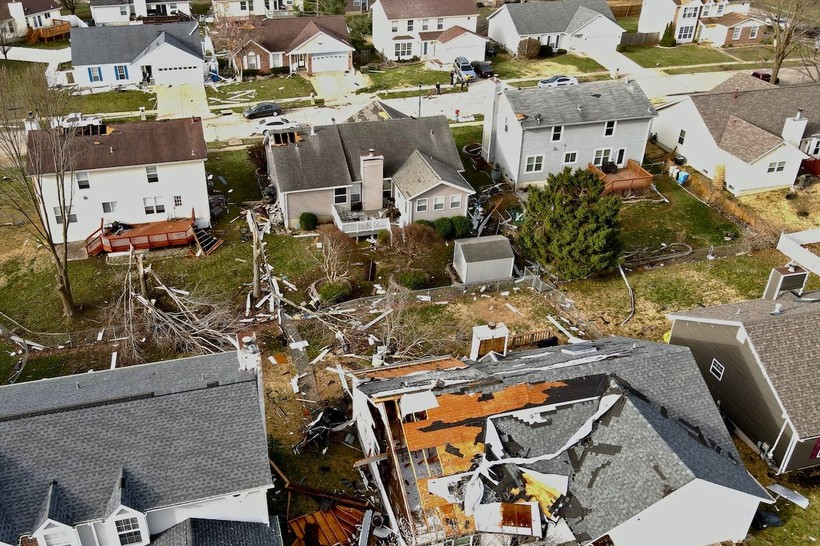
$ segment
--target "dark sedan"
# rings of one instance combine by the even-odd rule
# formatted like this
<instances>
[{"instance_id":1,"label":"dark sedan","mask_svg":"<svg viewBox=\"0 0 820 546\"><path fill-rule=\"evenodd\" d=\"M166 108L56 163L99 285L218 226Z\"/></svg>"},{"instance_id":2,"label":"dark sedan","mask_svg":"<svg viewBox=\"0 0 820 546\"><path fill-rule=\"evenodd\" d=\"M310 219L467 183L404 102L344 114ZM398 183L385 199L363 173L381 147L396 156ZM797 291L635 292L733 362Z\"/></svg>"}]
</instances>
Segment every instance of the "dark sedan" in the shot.
<instances>
[{"instance_id":1,"label":"dark sedan","mask_svg":"<svg viewBox=\"0 0 820 546\"><path fill-rule=\"evenodd\" d=\"M246 108L243 112L244 118L251 119L265 117L278 116L283 113L282 107L276 103L267 102L263 102Z\"/></svg>"},{"instance_id":2,"label":"dark sedan","mask_svg":"<svg viewBox=\"0 0 820 546\"><path fill-rule=\"evenodd\" d=\"M494 72L492 64L490 62L482 61L473 61L471 64L476 75L481 78L490 78L494 76Z\"/></svg>"}]
</instances>

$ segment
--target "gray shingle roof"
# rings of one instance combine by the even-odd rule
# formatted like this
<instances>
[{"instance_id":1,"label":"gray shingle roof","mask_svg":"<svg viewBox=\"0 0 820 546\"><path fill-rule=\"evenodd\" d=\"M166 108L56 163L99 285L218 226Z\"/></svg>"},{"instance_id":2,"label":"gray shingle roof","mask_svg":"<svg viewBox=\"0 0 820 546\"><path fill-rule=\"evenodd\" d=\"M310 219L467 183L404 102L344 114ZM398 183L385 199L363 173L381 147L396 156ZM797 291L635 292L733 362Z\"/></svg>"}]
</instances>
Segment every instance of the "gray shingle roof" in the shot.
<instances>
[{"instance_id":1,"label":"gray shingle roof","mask_svg":"<svg viewBox=\"0 0 820 546\"><path fill-rule=\"evenodd\" d=\"M457 170L431 157L426 157L416 149L392 177L393 181L396 186L406 198L412 199L434 188L444 181L471 193L475 193L473 189Z\"/></svg>"},{"instance_id":2,"label":"gray shingle roof","mask_svg":"<svg viewBox=\"0 0 820 546\"><path fill-rule=\"evenodd\" d=\"M518 35L533 35L563 32L573 32L594 18L596 14L601 14L611 21L616 22L612 12L605 0L555 0L557 1L507 4L501 8L508 10ZM579 8L584 8L585 11L578 15Z\"/></svg>"},{"instance_id":3,"label":"gray shingle roof","mask_svg":"<svg viewBox=\"0 0 820 546\"><path fill-rule=\"evenodd\" d=\"M802 439L820 436L820 358L820 303L801 302L795 297L787 294L775 301L757 300L696 309L672 314L668 318L684 320L690 317L702 320L743 325L763 367L795 428ZM782 306L782 314L771 315L777 302Z\"/></svg>"},{"instance_id":4,"label":"gray shingle roof","mask_svg":"<svg viewBox=\"0 0 820 546\"><path fill-rule=\"evenodd\" d=\"M278 520L273 518L270 526L260 523L238 522L220 520L188 519L153 537L150 543L154 546L284 546Z\"/></svg>"},{"instance_id":5,"label":"gray shingle roof","mask_svg":"<svg viewBox=\"0 0 820 546\"><path fill-rule=\"evenodd\" d=\"M12 523L0 540L15 544L20 534L32 532L42 512L51 482L57 482L56 504L46 510L68 520L66 524L105 518L113 500L118 479L125 468L126 497L131 508L142 511L272 485L255 372L239 371L235 353L224 353L0 387L0 502Z\"/></svg>"},{"instance_id":6,"label":"gray shingle roof","mask_svg":"<svg viewBox=\"0 0 820 546\"><path fill-rule=\"evenodd\" d=\"M756 89L772 89L777 87L773 84L762 80L758 78L753 77L748 73L740 72L736 73L720 84L715 87L709 92L716 93L753 90Z\"/></svg>"},{"instance_id":7,"label":"gray shingle roof","mask_svg":"<svg viewBox=\"0 0 820 546\"><path fill-rule=\"evenodd\" d=\"M347 119L344 123L357 123L369 121L380 121L390 119L399 119L408 118L409 116L382 102L377 100L373 100L356 113Z\"/></svg>"},{"instance_id":8,"label":"gray shingle roof","mask_svg":"<svg viewBox=\"0 0 820 546\"><path fill-rule=\"evenodd\" d=\"M284 192L350 185L355 180L361 180L360 165L361 155L372 149L384 158L384 177L391 178L416 150L427 156L431 156L445 166L456 171L463 171L463 166L446 118L441 116L417 119L409 118L341 124L315 127L315 135L305 135L298 145L274 146L268 148L268 163L272 181Z\"/></svg>"},{"instance_id":9,"label":"gray shingle roof","mask_svg":"<svg viewBox=\"0 0 820 546\"><path fill-rule=\"evenodd\" d=\"M312 37L322 32L349 45L350 39L348 28L344 16L340 15L333 16L301 17L278 17L255 22L256 27L248 31L251 38L271 53L291 51Z\"/></svg>"},{"instance_id":10,"label":"gray shingle roof","mask_svg":"<svg viewBox=\"0 0 820 546\"><path fill-rule=\"evenodd\" d=\"M618 80L583 83L576 85L544 89L534 88L505 90L502 97L508 100L514 112L527 116L519 122L524 129L536 129L540 127L562 126L618 120L639 119L649 119L655 115L655 110L637 83ZM540 124L535 118L540 115Z\"/></svg>"},{"instance_id":11,"label":"gray shingle roof","mask_svg":"<svg viewBox=\"0 0 820 546\"><path fill-rule=\"evenodd\" d=\"M460 239L454 241L455 245L461 248L462 253L467 263L514 258L514 254L509 240L503 235L490 236Z\"/></svg>"},{"instance_id":12,"label":"gray shingle roof","mask_svg":"<svg viewBox=\"0 0 820 546\"><path fill-rule=\"evenodd\" d=\"M75 67L80 66L120 63L130 63L135 59L153 42L163 33L177 40L168 42L199 59L204 59L201 38L197 22L162 23L161 24L108 26L81 28L75 27L71 29L71 43L72 63Z\"/></svg>"},{"instance_id":13,"label":"gray shingle roof","mask_svg":"<svg viewBox=\"0 0 820 546\"><path fill-rule=\"evenodd\" d=\"M731 83L727 82L710 92L691 95L691 99L715 141L723 149L741 159L750 161L759 157L753 155L765 147L755 142L765 138L768 144L780 140L783 127L787 118L793 118L799 109L803 109L808 120L804 136L820 134L820 83L780 87L776 86L757 86L753 88L739 78ZM731 122L735 118L746 123Z\"/></svg>"},{"instance_id":14,"label":"gray shingle roof","mask_svg":"<svg viewBox=\"0 0 820 546\"><path fill-rule=\"evenodd\" d=\"M476 7L476 2L469 0L449 0L445 1L437 0L378 0L382 7L388 19L394 20L399 19L409 19L429 17L442 17L464 15L476 15L480 12Z\"/></svg>"}]
</instances>

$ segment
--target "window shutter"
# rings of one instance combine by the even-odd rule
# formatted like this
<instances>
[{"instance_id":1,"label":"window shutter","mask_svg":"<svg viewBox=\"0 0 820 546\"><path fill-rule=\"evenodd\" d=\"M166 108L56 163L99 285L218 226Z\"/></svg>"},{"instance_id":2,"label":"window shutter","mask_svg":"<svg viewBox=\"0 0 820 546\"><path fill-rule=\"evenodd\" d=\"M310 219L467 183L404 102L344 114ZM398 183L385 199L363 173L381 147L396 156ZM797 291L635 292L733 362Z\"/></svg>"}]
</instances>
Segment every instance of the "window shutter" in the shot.
<instances>
[{"instance_id":1,"label":"window shutter","mask_svg":"<svg viewBox=\"0 0 820 546\"><path fill-rule=\"evenodd\" d=\"M820 440L819 438L816 442L814 447L812 451L811 457L812 459L820 457Z\"/></svg>"},{"instance_id":2,"label":"window shutter","mask_svg":"<svg viewBox=\"0 0 820 546\"><path fill-rule=\"evenodd\" d=\"M247 70L248 68L248 59L246 54L242 59L243 69Z\"/></svg>"},{"instance_id":3,"label":"window shutter","mask_svg":"<svg viewBox=\"0 0 820 546\"><path fill-rule=\"evenodd\" d=\"M93 82L92 67L88 67L87 69L89 82Z\"/></svg>"},{"instance_id":4,"label":"window shutter","mask_svg":"<svg viewBox=\"0 0 820 546\"><path fill-rule=\"evenodd\" d=\"M129 79L128 71L128 67L127 65L123 65L124 67L124 72L126 81L127 80Z\"/></svg>"}]
</instances>

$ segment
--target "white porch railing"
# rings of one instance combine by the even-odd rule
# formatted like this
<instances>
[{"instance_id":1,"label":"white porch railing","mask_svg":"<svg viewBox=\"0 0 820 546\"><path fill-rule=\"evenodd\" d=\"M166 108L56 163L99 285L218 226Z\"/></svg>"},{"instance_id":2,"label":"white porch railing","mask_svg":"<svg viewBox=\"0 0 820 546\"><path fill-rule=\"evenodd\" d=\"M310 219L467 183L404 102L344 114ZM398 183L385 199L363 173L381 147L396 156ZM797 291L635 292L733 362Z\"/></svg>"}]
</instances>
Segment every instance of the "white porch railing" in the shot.
<instances>
[{"instance_id":1,"label":"white porch railing","mask_svg":"<svg viewBox=\"0 0 820 546\"><path fill-rule=\"evenodd\" d=\"M344 233L352 236L376 233L382 230L390 230L390 220L387 218L371 218L359 220L342 220L342 219L335 205L332 209L332 213L335 225Z\"/></svg>"}]
</instances>

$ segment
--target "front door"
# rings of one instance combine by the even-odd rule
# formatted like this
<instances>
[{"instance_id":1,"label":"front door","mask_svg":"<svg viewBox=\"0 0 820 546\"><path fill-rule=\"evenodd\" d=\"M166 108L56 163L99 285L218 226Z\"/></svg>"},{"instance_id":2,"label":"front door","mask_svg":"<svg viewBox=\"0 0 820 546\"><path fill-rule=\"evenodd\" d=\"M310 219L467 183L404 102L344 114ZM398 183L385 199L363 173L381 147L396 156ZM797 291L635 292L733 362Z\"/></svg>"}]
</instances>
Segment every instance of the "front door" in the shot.
<instances>
[{"instance_id":1,"label":"front door","mask_svg":"<svg viewBox=\"0 0 820 546\"><path fill-rule=\"evenodd\" d=\"M306 54L301 54L297 55L297 69L304 69L306 68L306 64L307 56Z\"/></svg>"},{"instance_id":2,"label":"front door","mask_svg":"<svg viewBox=\"0 0 820 546\"><path fill-rule=\"evenodd\" d=\"M425 56L425 58L428 54L428 46L429 42L425 41L424 40L422 47L422 56Z\"/></svg>"},{"instance_id":3,"label":"front door","mask_svg":"<svg viewBox=\"0 0 820 546\"><path fill-rule=\"evenodd\" d=\"M142 81L145 82L150 82L152 78L152 67L149 65L144 65L146 66L142 66Z\"/></svg>"},{"instance_id":4,"label":"front door","mask_svg":"<svg viewBox=\"0 0 820 546\"><path fill-rule=\"evenodd\" d=\"M616 163L617 164L619 168L624 166L626 161L625 156L626 148L621 148L617 150Z\"/></svg>"}]
</instances>

